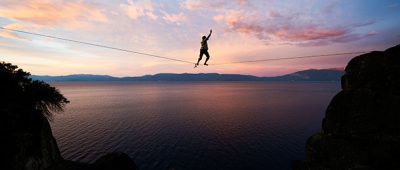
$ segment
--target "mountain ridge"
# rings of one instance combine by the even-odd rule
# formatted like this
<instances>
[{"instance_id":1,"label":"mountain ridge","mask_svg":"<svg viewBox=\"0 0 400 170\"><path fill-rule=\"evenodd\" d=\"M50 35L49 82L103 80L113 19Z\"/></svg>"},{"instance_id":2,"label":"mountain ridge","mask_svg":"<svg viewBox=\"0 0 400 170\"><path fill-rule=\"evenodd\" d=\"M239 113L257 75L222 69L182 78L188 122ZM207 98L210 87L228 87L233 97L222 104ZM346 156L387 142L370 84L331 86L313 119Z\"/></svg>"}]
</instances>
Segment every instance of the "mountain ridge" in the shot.
<instances>
[{"instance_id":1,"label":"mountain ridge","mask_svg":"<svg viewBox=\"0 0 400 170\"><path fill-rule=\"evenodd\" d=\"M41 80L47 82L63 82L86 81L340 81L341 76L343 75L344 71L336 69L308 69L284 75L271 77L260 77L251 75L233 74L206 73L160 73L152 75L148 75L133 77L115 77L107 75L80 74L76 74L60 76L36 75L32 75L31 78L35 80Z\"/></svg>"}]
</instances>

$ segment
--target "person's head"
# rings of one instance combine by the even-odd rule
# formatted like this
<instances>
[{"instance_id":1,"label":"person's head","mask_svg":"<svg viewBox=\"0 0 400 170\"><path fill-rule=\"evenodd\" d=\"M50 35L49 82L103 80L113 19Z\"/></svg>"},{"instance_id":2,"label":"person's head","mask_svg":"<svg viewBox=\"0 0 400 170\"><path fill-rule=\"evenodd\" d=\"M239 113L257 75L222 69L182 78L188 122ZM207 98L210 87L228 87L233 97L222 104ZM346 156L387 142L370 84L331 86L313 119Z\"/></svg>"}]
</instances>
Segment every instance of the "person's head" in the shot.
<instances>
[{"instance_id":1,"label":"person's head","mask_svg":"<svg viewBox=\"0 0 400 170\"><path fill-rule=\"evenodd\" d=\"M206 40L206 36L202 36L203 41L205 38Z\"/></svg>"}]
</instances>

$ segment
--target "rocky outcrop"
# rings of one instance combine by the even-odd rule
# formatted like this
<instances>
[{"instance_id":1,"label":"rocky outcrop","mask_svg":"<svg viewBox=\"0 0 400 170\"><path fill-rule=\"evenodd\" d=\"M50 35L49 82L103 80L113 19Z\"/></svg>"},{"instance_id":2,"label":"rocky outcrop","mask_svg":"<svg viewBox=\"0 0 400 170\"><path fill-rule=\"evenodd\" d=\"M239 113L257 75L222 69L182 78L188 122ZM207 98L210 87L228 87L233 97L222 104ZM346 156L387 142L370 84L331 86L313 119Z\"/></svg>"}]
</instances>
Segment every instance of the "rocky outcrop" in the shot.
<instances>
[{"instance_id":1,"label":"rocky outcrop","mask_svg":"<svg viewBox=\"0 0 400 170\"><path fill-rule=\"evenodd\" d=\"M137 168L136 164L135 164L127 154L120 152L113 152L115 153L110 153L103 156L97 160L92 164L77 162L75 162L67 160L60 161L59 163L53 165L52 167L48 168L48 170L136 170Z\"/></svg>"},{"instance_id":2,"label":"rocky outcrop","mask_svg":"<svg viewBox=\"0 0 400 170\"><path fill-rule=\"evenodd\" d=\"M1 170L132 170L136 169L135 163L130 159L128 155L121 153L112 153L104 156L97 160L94 164L82 163L64 160L61 155L55 139L52 133L50 125L48 120L51 119L52 113L49 111L60 111L69 101L60 94L57 89L41 81L32 81L32 79L28 78L30 74L9 63L0 62L0 131L2 136L1 140L0 167Z\"/></svg>"},{"instance_id":3,"label":"rocky outcrop","mask_svg":"<svg viewBox=\"0 0 400 170\"><path fill-rule=\"evenodd\" d=\"M5 161L1 166L4 166L4 169L25 169L30 170L45 169L61 161L62 159L61 155L56 142L53 136L47 119L40 114L29 114L25 113L21 114L17 114L7 111L2 114L5 121L3 124L7 130L4 134L3 144L2 155ZM26 115L23 117L20 115Z\"/></svg>"},{"instance_id":4,"label":"rocky outcrop","mask_svg":"<svg viewBox=\"0 0 400 170\"><path fill-rule=\"evenodd\" d=\"M60 170L133 170L137 169L135 164L128 155L119 152L108 154L98 159L92 164L75 162L63 159L61 155L55 139L52 134L51 128L47 119L40 114L23 113L17 114L14 112L8 112L2 111L2 115L5 119L2 125L7 129L4 134L2 154L1 152L3 163L0 164L0 169L9 170Z\"/></svg>"},{"instance_id":5,"label":"rocky outcrop","mask_svg":"<svg viewBox=\"0 0 400 170\"><path fill-rule=\"evenodd\" d=\"M372 52L355 57L348 63L341 81L342 89L332 100L327 108L325 117L322 123L322 131L312 136L307 140L306 147L306 161L295 161L293 164L293 169L400 169L400 158L398 154L400 150L400 44L382 52Z\"/></svg>"},{"instance_id":6,"label":"rocky outcrop","mask_svg":"<svg viewBox=\"0 0 400 170\"><path fill-rule=\"evenodd\" d=\"M1 165L0 169L31 170L45 170L43 169L52 170L133 170L137 169L135 164L128 155L119 152L115 153L110 153L98 159L92 164L69 161L70 160L64 160L61 155L55 139L52 134L48 120L40 114L26 114L25 118L17 117L13 119L4 119L6 120L3 125L6 125L10 131L6 132L3 140L4 144L2 151L3 162ZM10 115L17 115L12 113L9 112Z\"/></svg>"}]
</instances>

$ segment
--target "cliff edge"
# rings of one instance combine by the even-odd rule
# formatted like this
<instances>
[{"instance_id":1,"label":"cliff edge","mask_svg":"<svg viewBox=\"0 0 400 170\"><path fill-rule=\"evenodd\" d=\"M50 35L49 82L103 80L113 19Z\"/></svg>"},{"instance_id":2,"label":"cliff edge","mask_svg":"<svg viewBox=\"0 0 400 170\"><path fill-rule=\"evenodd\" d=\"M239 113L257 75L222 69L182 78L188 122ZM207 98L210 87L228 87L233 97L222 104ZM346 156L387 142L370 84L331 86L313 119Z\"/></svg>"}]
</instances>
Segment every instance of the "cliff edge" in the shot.
<instances>
[{"instance_id":1,"label":"cliff edge","mask_svg":"<svg viewBox=\"0 0 400 170\"><path fill-rule=\"evenodd\" d=\"M306 161L295 161L292 166L293 169L400 169L400 158L398 154L400 150L400 44L381 52L375 51L355 57L347 65L341 80L342 90L333 98L328 107L322 123L322 131L310 137L306 143Z\"/></svg>"},{"instance_id":2,"label":"cliff edge","mask_svg":"<svg viewBox=\"0 0 400 170\"><path fill-rule=\"evenodd\" d=\"M56 88L52 87L44 82L30 79L30 74L9 63L0 62L0 131L2 135L1 158L0 169L5 170L115 170L135 170L136 166L129 156L123 153L110 153L100 158L92 164L69 161L62 158L56 141L52 133L49 121L52 118L53 112L62 111L64 106L69 102Z\"/></svg>"}]
</instances>

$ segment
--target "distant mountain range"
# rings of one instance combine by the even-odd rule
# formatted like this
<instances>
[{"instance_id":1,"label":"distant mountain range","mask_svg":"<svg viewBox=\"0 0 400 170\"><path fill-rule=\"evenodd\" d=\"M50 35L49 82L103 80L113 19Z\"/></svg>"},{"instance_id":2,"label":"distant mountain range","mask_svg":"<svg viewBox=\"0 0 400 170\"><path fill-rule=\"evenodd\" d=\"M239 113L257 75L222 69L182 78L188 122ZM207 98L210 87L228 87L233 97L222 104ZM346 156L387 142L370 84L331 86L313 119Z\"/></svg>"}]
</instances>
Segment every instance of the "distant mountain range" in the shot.
<instances>
[{"instance_id":1,"label":"distant mountain range","mask_svg":"<svg viewBox=\"0 0 400 170\"><path fill-rule=\"evenodd\" d=\"M310 69L308 70L300 71L293 73L281 76L271 77L260 77L248 75L232 74L205 73L195 74L184 73L182 74L163 73L152 75L148 75L137 77L115 77L107 75L76 74L63 76L46 76L32 75L31 78L35 80L41 80L47 82L62 82L85 81L340 81L341 77L344 73L343 70L337 69Z\"/></svg>"}]
</instances>

